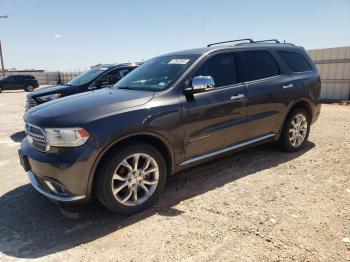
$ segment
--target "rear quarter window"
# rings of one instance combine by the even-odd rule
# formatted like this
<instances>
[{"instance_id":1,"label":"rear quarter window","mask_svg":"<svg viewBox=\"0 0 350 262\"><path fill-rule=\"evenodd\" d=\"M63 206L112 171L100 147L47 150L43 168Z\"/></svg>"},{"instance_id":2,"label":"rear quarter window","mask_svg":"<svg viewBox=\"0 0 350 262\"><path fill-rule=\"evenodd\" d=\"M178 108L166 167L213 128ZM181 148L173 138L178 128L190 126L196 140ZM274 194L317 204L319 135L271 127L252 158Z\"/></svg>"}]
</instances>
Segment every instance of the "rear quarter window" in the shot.
<instances>
[{"instance_id":1,"label":"rear quarter window","mask_svg":"<svg viewBox=\"0 0 350 262\"><path fill-rule=\"evenodd\" d=\"M289 51L277 51L277 52L281 58L293 72L300 72L311 71L312 69L311 65L309 63L306 58L302 55L298 53Z\"/></svg>"},{"instance_id":2,"label":"rear quarter window","mask_svg":"<svg viewBox=\"0 0 350 262\"><path fill-rule=\"evenodd\" d=\"M240 54L240 55L243 72L243 77L244 81L252 81L262 79L279 75L280 71L278 66L275 60L269 52L265 51L247 51Z\"/></svg>"}]
</instances>

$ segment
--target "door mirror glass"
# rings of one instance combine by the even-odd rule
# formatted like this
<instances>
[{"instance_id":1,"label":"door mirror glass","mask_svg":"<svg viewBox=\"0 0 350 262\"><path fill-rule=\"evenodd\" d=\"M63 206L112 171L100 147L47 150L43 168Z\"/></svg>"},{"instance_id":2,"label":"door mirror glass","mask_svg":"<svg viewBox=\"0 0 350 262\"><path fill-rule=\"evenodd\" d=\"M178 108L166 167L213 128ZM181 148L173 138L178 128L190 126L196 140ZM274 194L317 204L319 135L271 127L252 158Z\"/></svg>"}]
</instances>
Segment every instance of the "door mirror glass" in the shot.
<instances>
[{"instance_id":1,"label":"door mirror glass","mask_svg":"<svg viewBox=\"0 0 350 262\"><path fill-rule=\"evenodd\" d=\"M215 84L213 78L210 76L197 76L192 78L191 85L187 88L185 90L186 93L193 94L206 92L214 89Z\"/></svg>"}]
</instances>

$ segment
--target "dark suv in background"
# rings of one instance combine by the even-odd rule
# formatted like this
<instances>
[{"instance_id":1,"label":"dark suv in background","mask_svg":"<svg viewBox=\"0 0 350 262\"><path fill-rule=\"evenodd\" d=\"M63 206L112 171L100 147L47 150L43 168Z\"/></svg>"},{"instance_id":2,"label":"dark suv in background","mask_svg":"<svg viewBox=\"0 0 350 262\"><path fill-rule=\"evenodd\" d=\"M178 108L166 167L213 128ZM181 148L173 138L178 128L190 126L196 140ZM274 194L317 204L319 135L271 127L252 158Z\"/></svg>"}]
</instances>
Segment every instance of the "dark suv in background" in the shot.
<instances>
[{"instance_id":1,"label":"dark suv in background","mask_svg":"<svg viewBox=\"0 0 350 262\"><path fill-rule=\"evenodd\" d=\"M35 88L39 87L38 81L36 79L33 75L10 75L0 79L0 93L4 90L15 90L22 89L26 91L26 92L30 92L34 90Z\"/></svg>"},{"instance_id":2,"label":"dark suv in background","mask_svg":"<svg viewBox=\"0 0 350 262\"><path fill-rule=\"evenodd\" d=\"M319 73L303 48L292 44L264 41L259 43L249 39L233 46L234 41L212 44L207 47L173 53L150 59L112 87L69 97L29 110L24 117L27 136L22 142L19 153L21 162L28 174L32 185L40 192L49 198L61 202L78 202L90 200L92 193L108 208L121 214L132 214L145 209L155 202L164 187L167 176L189 167L211 160L219 156L263 143L276 141L284 151L295 151L303 148L308 138L311 124L317 120L320 112L319 98L321 85Z\"/></svg>"},{"instance_id":3,"label":"dark suv in background","mask_svg":"<svg viewBox=\"0 0 350 262\"><path fill-rule=\"evenodd\" d=\"M27 95L26 111L27 110L34 106L59 98L75 94L89 91L100 88L108 87L113 85L139 65L135 63L124 63L122 64L111 64L103 65L93 68L82 74L76 77L64 85L51 86L40 89Z\"/></svg>"}]
</instances>

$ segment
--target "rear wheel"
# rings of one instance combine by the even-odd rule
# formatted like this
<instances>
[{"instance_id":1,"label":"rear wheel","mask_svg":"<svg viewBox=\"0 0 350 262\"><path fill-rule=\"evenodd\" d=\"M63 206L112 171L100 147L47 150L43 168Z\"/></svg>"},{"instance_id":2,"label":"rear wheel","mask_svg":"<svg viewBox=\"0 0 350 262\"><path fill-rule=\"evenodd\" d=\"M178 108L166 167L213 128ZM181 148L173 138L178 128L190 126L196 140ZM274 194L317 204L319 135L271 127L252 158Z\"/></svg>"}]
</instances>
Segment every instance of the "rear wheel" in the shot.
<instances>
[{"instance_id":1,"label":"rear wheel","mask_svg":"<svg viewBox=\"0 0 350 262\"><path fill-rule=\"evenodd\" d=\"M307 141L310 129L310 117L306 110L300 108L296 108L298 109L293 110L287 119L284 125L279 141L281 148L285 151L295 151L299 150L304 147L304 146Z\"/></svg>"},{"instance_id":2,"label":"rear wheel","mask_svg":"<svg viewBox=\"0 0 350 262\"><path fill-rule=\"evenodd\" d=\"M25 87L25 91L28 92L32 92L34 90L34 86L32 85L28 85Z\"/></svg>"},{"instance_id":3,"label":"rear wheel","mask_svg":"<svg viewBox=\"0 0 350 262\"><path fill-rule=\"evenodd\" d=\"M157 200L166 182L166 165L164 159L157 149L145 143L136 143L128 146L123 149L114 151L117 152L108 156L102 163L96 175L95 192L97 197L101 203L114 212L125 215L129 215L134 214L146 209L154 204Z\"/></svg>"}]
</instances>

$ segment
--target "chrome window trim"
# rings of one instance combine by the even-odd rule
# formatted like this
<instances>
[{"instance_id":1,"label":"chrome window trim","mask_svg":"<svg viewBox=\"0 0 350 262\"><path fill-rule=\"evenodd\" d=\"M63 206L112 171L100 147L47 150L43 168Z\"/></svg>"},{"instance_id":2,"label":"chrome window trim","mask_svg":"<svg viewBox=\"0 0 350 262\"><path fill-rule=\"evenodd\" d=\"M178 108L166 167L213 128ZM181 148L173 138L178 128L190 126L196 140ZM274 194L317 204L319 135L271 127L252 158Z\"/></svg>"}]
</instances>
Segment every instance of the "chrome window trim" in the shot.
<instances>
[{"instance_id":1,"label":"chrome window trim","mask_svg":"<svg viewBox=\"0 0 350 262\"><path fill-rule=\"evenodd\" d=\"M284 74L280 74L275 76L264 78L263 78L255 80L244 82L244 84L248 84L246 85L251 84L258 83L271 80L281 78L286 76Z\"/></svg>"}]
</instances>

